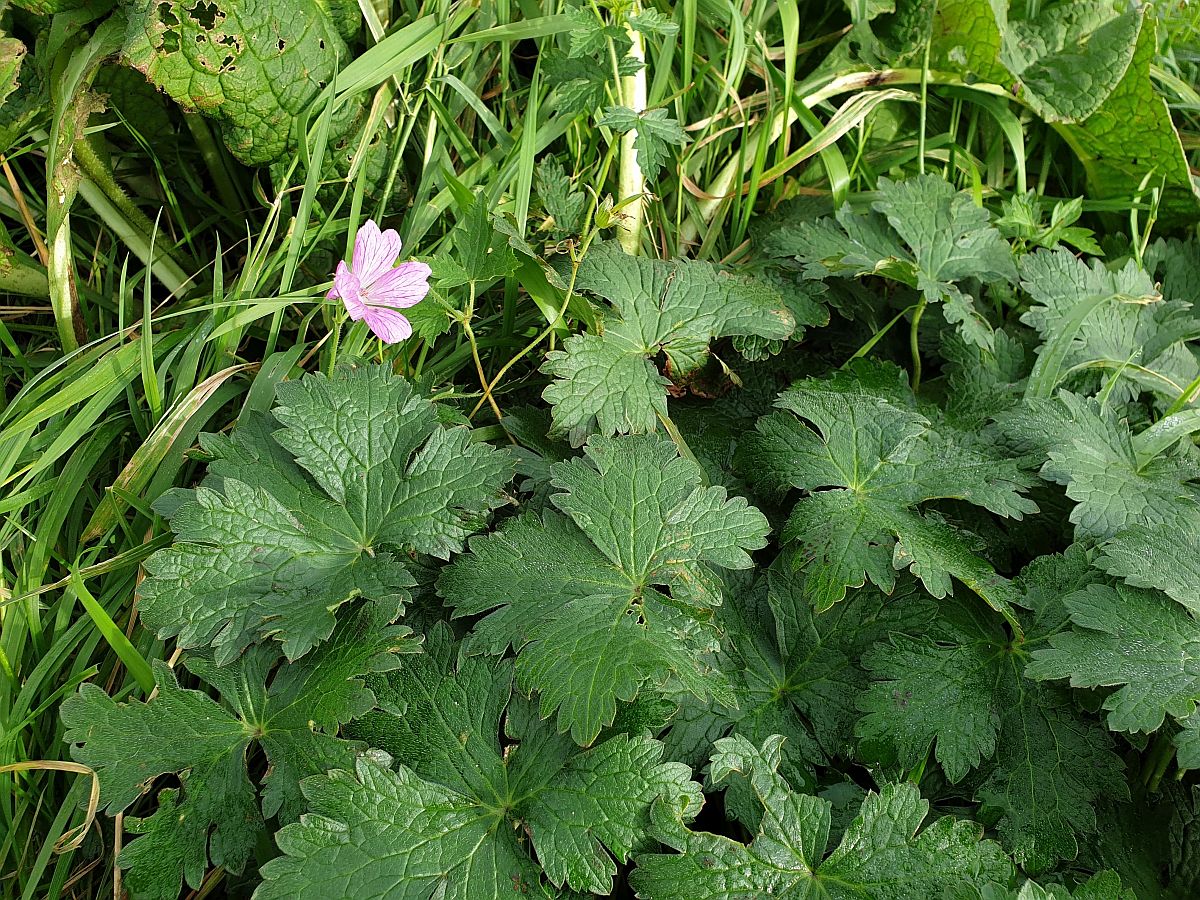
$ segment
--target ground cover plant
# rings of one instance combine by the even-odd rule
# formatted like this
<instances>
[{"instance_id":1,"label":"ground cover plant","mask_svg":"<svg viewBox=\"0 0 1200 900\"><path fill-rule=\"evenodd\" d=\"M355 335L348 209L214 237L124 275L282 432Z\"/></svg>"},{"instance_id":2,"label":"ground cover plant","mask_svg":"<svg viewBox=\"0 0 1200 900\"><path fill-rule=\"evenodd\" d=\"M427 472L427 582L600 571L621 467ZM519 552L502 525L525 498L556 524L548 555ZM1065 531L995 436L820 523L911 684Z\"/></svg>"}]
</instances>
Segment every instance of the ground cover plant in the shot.
<instances>
[{"instance_id":1,"label":"ground cover plant","mask_svg":"<svg viewBox=\"0 0 1200 900\"><path fill-rule=\"evenodd\" d=\"M1185 898L1200 895L1200 407L1200 197L1195 189L1200 21L1187 4L976 0L392 3L387 0L14 0L0 5L0 357L5 387L0 439L0 886L7 897L706 898Z\"/></svg>"}]
</instances>

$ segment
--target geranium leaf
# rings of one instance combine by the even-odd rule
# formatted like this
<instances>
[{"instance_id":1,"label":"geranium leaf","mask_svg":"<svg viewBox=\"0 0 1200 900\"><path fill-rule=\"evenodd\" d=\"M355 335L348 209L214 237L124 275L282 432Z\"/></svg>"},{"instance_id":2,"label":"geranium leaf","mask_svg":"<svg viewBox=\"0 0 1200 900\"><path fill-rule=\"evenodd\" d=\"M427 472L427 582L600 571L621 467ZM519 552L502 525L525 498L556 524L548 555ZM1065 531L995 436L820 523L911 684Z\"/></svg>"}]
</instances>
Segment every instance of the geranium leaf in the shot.
<instances>
[{"instance_id":1,"label":"geranium leaf","mask_svg":"<svg viewBox=\"0 0 1200 900\"><path fill-rule=\"evenodd\" d=\"M170 518L178 540L146 562L150 576L141 587L143 619L164 638L176 636L182 648L212 645L218 664L226 664L255 640L274 638L294 660L330 635L338 607L358 596L379 604L392 619L400 614L413 581L403 560L413 550L445 558L498 507L511 464L506 453L471 440L467 429L440 426L434 406L382 366L342 369L332 377L316 375L280 385L274 417L247 417L231 436L209 436L203 444L214 457L205 483L173 508Z\"/></svg>"},{"instance_id":2,"label":"geranium leaf","mask_svg":"<svg viewBox=\"0 0 1200 900\"><path fill-rule=\"evenodd\" d=\"M752 565L748 552L764 545L769 526L760 512L719 487L702 487L699 467L679 456L671 443L654 436L594 437L585 449L586 457L553 465L553 484L563 491L550 499L565 516L552 512L512 520L496 534L471 541L471 553L445 570L438 587L459 616L489 613L477 625L473 639L495 653L510 645L518 651L517 674L521 687L541 693L543 714L558 712L559 727L586 745L613 719L618 700L631 700L645 681L657 685L673 674L700 696L723 689L719 679L707 680L701 653L713 647L716 635L708 621L723 595L713 567L740 569Z\"/></svg>"}]
</instances>

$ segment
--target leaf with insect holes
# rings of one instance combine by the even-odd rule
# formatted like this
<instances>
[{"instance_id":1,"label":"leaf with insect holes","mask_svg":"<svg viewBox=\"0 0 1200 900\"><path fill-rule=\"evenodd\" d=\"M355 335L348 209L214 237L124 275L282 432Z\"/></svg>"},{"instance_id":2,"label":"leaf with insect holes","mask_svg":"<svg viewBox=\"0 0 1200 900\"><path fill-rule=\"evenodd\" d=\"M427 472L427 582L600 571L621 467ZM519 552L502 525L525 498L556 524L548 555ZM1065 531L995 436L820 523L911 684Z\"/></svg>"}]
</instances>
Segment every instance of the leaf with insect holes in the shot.
<instances>
[{"instance_id":1,"label":"leaf with insect holes","mask_svg":"<svg viewBox=\"0 0 1200 900\"><path fill-rule=\"evenodd\" d=\"M919 290L929 303L943 303L945 319L958 327L965 340L990 350L995 342L991 324L975 309L974 300L960 284L971 277L985 283L1017 280L1011 248L991 222L989 213L939 176L925 175L898 182L880 177L877 198L869 215L856 215L847 204L832 218L784 226L772 238L773 253L794 256L804 267L807 277L819 279L882 275Z\"/></svg>"},{"instance_id":2,"label":"leaf with insect holes","mask_svg":"<svg viewBox=\"0 0 1200 900\"><path fill-rule=\"evenodd\" d=\"M730 498L722 487L702 487L699 466L679 456L673 444L653 436L594 437L582 457L553 465L553 485L563 491L550 498L560 511L511 519L496 533L470 541L471 552L443 571L438 589L459 616L487 614L474 628L473 647L498 654L511 645L517 652L516 673L522 689L540 693L542 715L557 713L558 726L586 746L614 718L618 700L631 701L645 684L656 686L673 676L700 698L713 693L728 698L727 688L703 658L717 643L709 612L722 601L721 584L713 568L744 569L753 565L748 552L764 546L769 527L765 517L741 497Z\"/></svg>"},{"instance_id":3,"label":"leaf with insect holes","mask_svg":"<svg viewBox=\"0 0 1200 900\"><path fill-rule=\"evenodd\" d=\"M321 650L296 663L276 666L280 654L270 643L257 645L228 667L219 667L205 654L186 654L182 663L221 698L219 702L207 691L180 688L174 672L159 660L152 663L159 693L152 700L117 703L95 685L84 685L64 702L61 714L73 758L98 772L102 805L112 814L129 809L159 776L178 777L179 789L163 789L156 812L135 824L142 836L127 844L118 861L135 896L178 897L181 881L198 890L210 865L240 873L263 835L264 819L296 820L301 811L300 780L334 766L350 766L361 746L337 737L338 727L373 708L376 696L364 684L363 675L397 666L397 654L418 651L406 627L387 624L377 607L367 606L343 621ZM258 787L247 772L247 758L255 743L265 754L270 767Z\"/></svg>"},{"instance_id":4,"label":"leaf with insect holes","mask_svg":"<svg viewBox=\"0 0 1200 900\"><path fill-rule=\"evenodd\" d=\"M763 490L778 496L797 488L807 493L795 504L782 538L799 546L808 581L806 590L819 611L838 603L849 588L869 581L890 592L898 570L910 568L935 598L952 592L952 576L962 581L994 607L1010 617L1015 590L977 553L970 537L920 508L924 503L941 498L961 499L1000 515L1018 519L1038 507L1021 494L1033 483L1012 462L971 448L939 434L925 418L912 409L860 391L853 379L838 378L823 382L809 379L782 393L775 405L781 409L760 419L755 432L744 437L738 456L738 468Z\"/></svg>"},{"instance_id":5,"label":"leaf with insect holes","mask_svg":"<svg viewBox=\"0 0 1200 900\"><path fill-rule=\"evenodd\" d=\"M913 784L888 784L868 795L838 846L826 855L832 804L823 798L796 793L778 772L782 738L774 735L758 748L741 736L718 740L709 773L714 784L740 778L747 781L762 815L750 845L720 835L690 830L685 824L697 814L697 808L656 803L652 811L655 837L677 853L642 854L629 880L642 900L721 900L745 897L869 897L886 900L939 896L948 884L972 895L991 884L1006 885L1014 875L1012 864L997 844L983 838L983 827L945 815L921 828L931 808Z\"/></svg>"},{"instance_id":6,"label":"leaf with insect holes","mask_svg":"<svg viewBox=\"0 0 1200 900\"><path fill-rule=\"evenodd\" d=\"M677 120L668 116L666 109L656 108L639 113L625 106L610 106L598 120L599 125L609 127L620 133L635 132L633 143L638 165L649 183L655 183L659 172L669 159L669 146L686 146L690 139Z\"/></svg>"},{"instance_id":7,"label":"leaf with insect holes","mask_svg":"<svg viewBox=\"0 0 1200 900\"><path fill-rule=\"evenodd\" d=\"M719 337L749 334L782 341L791 335L796 324L782 297L765 283L719 271L706 262L689 260L660 261L627 255L613 242L596 245L583 259L576 274L575 289L595 294L612 304L601 313L596 331L567 337L563 350L548 353L542 370L556 378L542 394L552 407L555 432L567 435L574 446L580 446L590 434L643 433L652 431L667 413L666 390L671 381L661 375L652 360L662 352L671 377L682 382L708 358L710 342Z\"/></svg>"},{"instance_id":8,"label":"leaf with insect holes","mask_svg":"<svg viewBox=\"0 0 1200 900\"><path fill-rule=\"evenodd\" d=\"M288 0L261 0L255 3L240 3L229 0L136 0L128 5L128 24L122 56L126 63L144 74L148 80L181 105L217 120L230 151L243 163L260 166L278 160L296 145L292 128L335 74L338 64L352 58L333 21L319 3ZM359 113L359 105L347 102L334 112L333 134L348 130Z\"/></svg>"},{"instance_id":9,"label":"leaf with insect holes","mask_svg":"<svg viewBox=\"0 0 1200 900\"><path fill-rule=\"evenodd\" d=\"M338 607L359 596L379 605L391 620L401 613L414 583L405 562L412 551L447 559L502 501L501 491L512 469L508 453L471 440L468 428L439 425L436 408L386 366L359 366L279 384L274 416L245 417L231 436L207 436L202 443L214 457L204 483L192 493L168 495L176 544L147 560L148 579L140 587L142 618L161 638L177 637L181 649L211 645L218 665L227 664L253 642L269 638L280 642L289 660L302 656L332 633Z\"/></svg>"},{"instance_id":10,"label":"leaf with insect holes","mask_svg":"<svg viewBox=\"0 0 1200 900\"><path fill-rule=\"evenodd\" d=\"M512 662L463 655L443 623L430 634L426 653L409 658L399 670L370 680L382 708L358 720L351 733L390 755L396 764L388 769L370 758L359 760L356 772L335 771L304 783L310 812L277 836L284 856L266 865L257 898L390 897L443 897L449 900L487 900L521 894L565 898L570 890L609 894L620 862L652 844L646 835L651 804L661 798L670 805L699 803L699 788L684 765L662 761L662 745L647 735L613 733L585 751L537 717L535 705L512 693Z\"/></svg>"}]
</instances>

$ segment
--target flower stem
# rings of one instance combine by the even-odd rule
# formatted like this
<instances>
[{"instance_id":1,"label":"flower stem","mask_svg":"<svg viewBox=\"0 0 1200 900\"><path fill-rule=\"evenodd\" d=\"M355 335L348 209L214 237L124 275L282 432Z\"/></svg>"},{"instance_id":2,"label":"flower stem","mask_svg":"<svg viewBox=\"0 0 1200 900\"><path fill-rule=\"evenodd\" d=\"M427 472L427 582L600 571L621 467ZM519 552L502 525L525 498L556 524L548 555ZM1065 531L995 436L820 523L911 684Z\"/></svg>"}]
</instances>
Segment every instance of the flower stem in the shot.
<instances>
[{"instance_id":1,"label":"flower stem","mask_svg":"<svg viewBox=\"0 0 1200 900\"><path fill-rule=\"evenodd\" d=\"M485 384L484 393L468 416L469 420L475 416L485 401L490 402L495 409L495 402L491 393L503 377L515 364L533 350L553 332L558 323L564 316L573 295L579 263L587 250L596 231L592 231L585 240L578 254L572 251L572 262L571 277L561 306L555 318L518 353L502 366L490 383Z\"/></svg>"},{"instance_id":2,"label":"flower stem","mask_svg":"<svg viewBox=\"0 0 1200 900\"><path fill-rule=\"evenodd\" d=\"M910 330L910 348L913 366L912 389L914 393L919 389L922 372L922 367L918 343L918 333L920 321L926 306L926 300L924 296L918 303L914 312Z\"/></svg>"},{"instance_id":3,"label":"flower stem","mask_svg":"<svg viewBox=\"0 0 1200 900\"><path fill-rule=\"evenodd\" d=\"M473 280L470 285L470 296L467 309L461 320L464 334L469 343L481 386L484 392L484 399L488 401L499 425L502 419L502 414L497 402L490 392L488 380L484 371L478 349L477 341L470 323L473 316L476 294L476 285Z\"/></svg>"}]
</instances>

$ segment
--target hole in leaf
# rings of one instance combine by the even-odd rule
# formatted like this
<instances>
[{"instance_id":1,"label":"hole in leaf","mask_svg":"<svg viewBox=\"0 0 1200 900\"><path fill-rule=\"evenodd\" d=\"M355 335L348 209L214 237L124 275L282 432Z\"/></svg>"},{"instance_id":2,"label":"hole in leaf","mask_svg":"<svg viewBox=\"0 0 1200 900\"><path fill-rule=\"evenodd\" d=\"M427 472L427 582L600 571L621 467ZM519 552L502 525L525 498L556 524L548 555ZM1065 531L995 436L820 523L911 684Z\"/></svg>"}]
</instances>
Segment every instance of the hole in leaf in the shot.
<instances>
[{"instance_id":1,"label":"hole in leaf","mask_svg":"<svg viewBox=\"0 0 1200 900\"><path fill-rule=\"evenodd\" d=\"M286 47L286 41L283 39L279 39L277 43L278 51L283 52Z\"/></svg>"},{"instance_id":2,"label":"hole in leaf","mask_svg":"<svg viewBox=\"0 0 1200 900\"><path fill-rule=\"evenodd\" d=\"M200 0L188 10L190 18L205 30L212 30L219 21L223 21L226 17L215 3Z\"/></svg>"},{"instance_id":3,"label":"hole in leaf","mask_svg":"<svg viewBox=\"0 0 1200 900\"><path fill-rule=\"evenodd\" d=\"M169 28L179 25L180 21L174 12L169 2L161 2L157 8L157 14L160 22Z\"/></svg>"},{"instance_id":4,"label":"hole in leaf","mask_svg":"<svg viewBox=\"0 0 1200 900\"><path fill-rule=\"evenodd\" d=\"M325 42L322 38L320 41L319 39L319 49L324 50L326 45L325 46Z\"/></svg>"}]
</instances>

